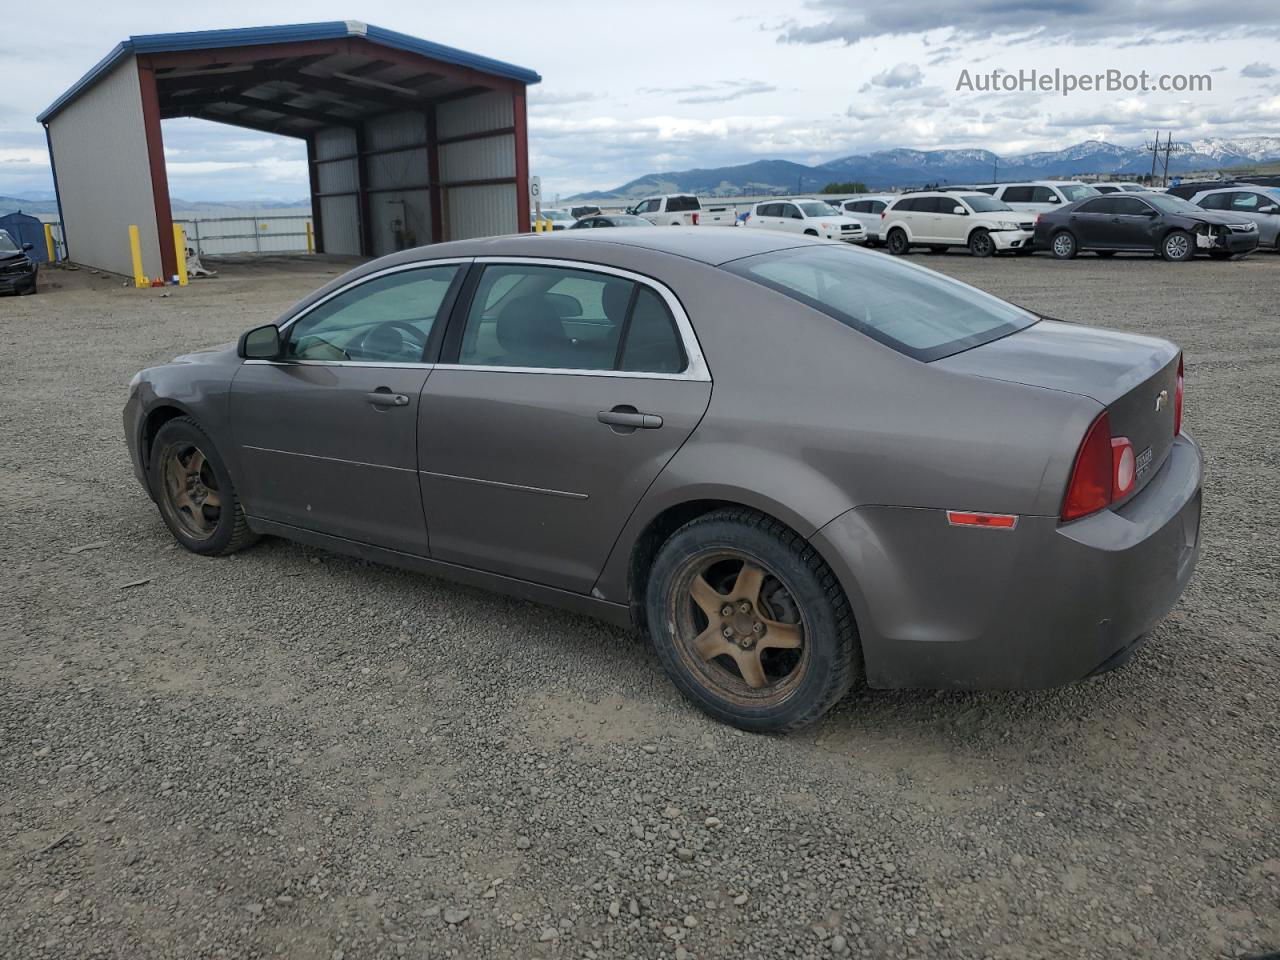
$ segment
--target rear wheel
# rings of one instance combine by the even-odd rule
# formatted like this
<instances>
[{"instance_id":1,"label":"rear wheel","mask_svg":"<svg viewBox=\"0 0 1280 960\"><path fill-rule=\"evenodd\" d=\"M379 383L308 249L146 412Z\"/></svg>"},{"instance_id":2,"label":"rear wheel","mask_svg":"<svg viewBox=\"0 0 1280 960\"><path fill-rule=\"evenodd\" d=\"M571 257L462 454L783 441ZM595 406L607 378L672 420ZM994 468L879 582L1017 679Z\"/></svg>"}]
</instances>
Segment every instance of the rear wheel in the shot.
<instances>
[{"instance_id":1,"label":"rear wheel","mask_svg":"<svg viewBox=\"0 0 1280 960\"><path fill-rule=\"evenodd\" d=\"M995 251L995 244L986 229L977 229L970 235L968 245L970 253L975 257L984 258L992 256Z\"/></svg>"},{"instance_id":2,"label":"rear wheel","mask_svg":"<svg viewBox=\"0 0 1280 960\"><path fill-rule=\"evenodd\" d=\"M1173 262L1179 262L1191 259L1194 253L1194 241L1190 234L1182 230L1174 230L1167 235L1162 242L1160 250L1164 259Z\"/></svg>"},{"instance_id":3,"label":"rear wheel","mask_svg":"<svg viewBox=\"0 0 1280 960\"><path fill-rule=\"evenodd\" d=\"M1053 256L1058 259L1071 259L1075 257L1078 251L1076 238L1069 231L1063 230L1053 236L1050 247Z\"/></svg>"},{"instance_id":4,"label":"rear wheel","mask_svg":"<svg viewBox=\"0 0 1280 960\"><path fill-rule=\"evenodd\" d=\"M886 243L889 253L896 255L903 255L907 253L909 248L909 243L905 231L900 228L894 228L889 231L886 239Z\"/></svg>"},{"instance_id":5,"label":"rear wheel","mask_svg":"<svg viewBox=\"0 0 1280 960\"><path fill-rule=\"evenodd\" d=\"M700 516L677 531L659 551L651 573L646 600L649 626L654 646L674 684L688 699L718 720L755 732L788 732L814 722L843 697L863 670L853 615L837 579L811 545L778 521L748 509L725 509Z\"/></svg>"},{"instance_id":6,"label":"rear wheel","mask_svg":"<svg viewBox=\"0 0 1280 960\"><path fill-rule=\"evenodd\" d=\"M166 422L158 432L151 450L149 468L150 482L163 520L180 544L193 553L208 555L227 554L251 545L258 538L249 528L229 474L212 441L192 418L180 417Z\"/></svg>"}]
</instances>

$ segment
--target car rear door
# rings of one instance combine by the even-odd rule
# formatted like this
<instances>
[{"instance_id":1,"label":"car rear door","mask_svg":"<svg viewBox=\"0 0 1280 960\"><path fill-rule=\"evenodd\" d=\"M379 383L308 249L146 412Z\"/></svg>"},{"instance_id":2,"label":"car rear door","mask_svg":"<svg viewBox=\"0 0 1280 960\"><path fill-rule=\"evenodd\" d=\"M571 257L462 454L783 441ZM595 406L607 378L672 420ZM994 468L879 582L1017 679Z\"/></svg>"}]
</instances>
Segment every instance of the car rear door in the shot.
<instances>
[{"instance_id":1,"label":"car rear door","mask_svg":"<svg viewBox=\"0 0 1280 960\"><path fill-rule=\"evenodd\" d=\"M229 400L231 422L242 470L237 482L245 509L253 517L416 554L427 554L427 537L419 493L416 438L421 390L432 368L424 361L428 344L443 333L444 318L461 285L466 262L405 265L365 277L308 307L284 326L282 360L246 360L234 376Z\"/></svg>"},{"instance_id":2,"label":"car rear door","mask_svg":"<svg viewBox=\"0 0 1280 960\"><path fill-rule=\"evenodd\" d=\"M1114 248L1115 241L1110 222L1113 214L1115 202L1114 196L1108 195L1089 200L1083 203L1068 214L1068 224L1080 247L1095 248Z\"/></svg>"},{"instance_id":3,"label":"car rear door","mask_svg":"<svg viewBox=\"0 0 1280 960\"><path fill-rule=\"evenodd\" d=\"M710 397L711 379L689 322L673 293L653 280L616 269L563 261L481 258L474 267L451 324L442 358L424 387L419 430L422 496L433 558L584 594L589 592L625 522L642 495L701 419Z\"/></svg>"}]
</instances>

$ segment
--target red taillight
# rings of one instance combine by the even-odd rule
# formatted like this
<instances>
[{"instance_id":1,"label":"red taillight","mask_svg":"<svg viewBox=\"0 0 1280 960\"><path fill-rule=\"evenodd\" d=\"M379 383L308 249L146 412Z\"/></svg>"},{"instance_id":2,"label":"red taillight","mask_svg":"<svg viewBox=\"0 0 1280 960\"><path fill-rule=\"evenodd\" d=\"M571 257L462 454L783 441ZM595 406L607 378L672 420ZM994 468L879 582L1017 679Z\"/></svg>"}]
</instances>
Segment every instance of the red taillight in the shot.
<instances>
[{"instance_id":1,"label":"red taillight","mask_svg":"<svg viewBox=\"0 0 1280 960\"><path fill-rule=\"evenodd\" d=\"M1077 519L1109 506L1113 498L1113 479L1115 471L1108 414L1104 411L1091 425L1078 451L1062 507L1061 520L1066 521Z\"/></svg>"},{"instance_id":2,"label":"red taillight","mask_svg":"<svg viewBox=\"0 0 1280 960\"><path fill-rule=\"evenodd\" d=\"M699 214L695 212L692 215L692 225L699 225Z\"/></svg>"},{"instance_id":3,"label":"red taillight","mask_svg":"<svg viewBox=\"0 0 1280 960\"><path fill-rule=\"evenodd\" d=\"M1176 379L1174 421L1174 436L1181 434L1184 394L1184 368L1183 359L1180 354Z\"/></svg>"},{"instance_id":4,"label":"red taillight","mask_svg":"<svg viewBox=\"0 0 1280 960\"><path fill-rule=\"evenodd\" d=\"M1132 442L1126 437L1112 437L1111 441L1113 468L1113 500L1121 498L1131 492L1136 478L1136 462Z\"/></svg>"}]
</instances>

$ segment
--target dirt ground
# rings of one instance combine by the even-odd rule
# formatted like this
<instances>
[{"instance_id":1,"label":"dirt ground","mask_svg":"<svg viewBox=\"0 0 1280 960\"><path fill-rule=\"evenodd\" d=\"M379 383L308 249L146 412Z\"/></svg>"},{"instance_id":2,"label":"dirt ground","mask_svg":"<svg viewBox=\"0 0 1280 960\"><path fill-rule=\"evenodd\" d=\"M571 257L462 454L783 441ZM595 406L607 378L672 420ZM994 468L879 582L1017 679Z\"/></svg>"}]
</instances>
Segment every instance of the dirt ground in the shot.
<instances>
[{"instance_id":1,"label":"dirt ground","mask_svg":"<svg viewBox=\"0 0 1280 960\"><path fill-rule=\"evenodd\" d=\"M181 289L134 291L107 276L47 270L40 296L0 300L0 958L61 958L689 957L1212 958L1280 951L1280 545L1275 518L1280 514L1280 254L1169 265L1148 257L989 259L916 254L911 258L1049 315L1172 338L1186 349L1186 423L1207 452L1203 559L1185 597L1126 669L1064 689L1026 694L856 691L816 728L785 738L748 736L712 722L683 702L638 637L580 617L270 539L230 559L202 559L177 549L129 468L119 416L131 374L186 350L228 341L347 267L321 257L221 263L222 276Z\"/></svg>"}]
</instances>

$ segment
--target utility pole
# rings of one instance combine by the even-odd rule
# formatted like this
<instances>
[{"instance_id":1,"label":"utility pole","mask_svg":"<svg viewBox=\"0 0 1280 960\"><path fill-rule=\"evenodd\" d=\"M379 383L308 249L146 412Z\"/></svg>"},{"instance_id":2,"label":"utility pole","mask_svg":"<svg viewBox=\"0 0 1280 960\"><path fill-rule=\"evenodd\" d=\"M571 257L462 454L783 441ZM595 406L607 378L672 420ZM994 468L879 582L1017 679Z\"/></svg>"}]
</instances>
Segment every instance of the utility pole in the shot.
<instances>
[{"instance_id":1,"label":"utility pole","mask_svg":"<svg viewBox=\"0 0 1280 960\"><path fill-rule=\"evenodd\" d=\"M999 160L998 156L993 154L993 182L998 182L998 166Z\"/></svg>"},{"instance_id":2,"label":"utility pole","mask_svg":"<svg viewBox=\"0 0 1280 960\"><path fill-rule=\"evenodd\" d=\"M1154 181L1159 150L1160 138L1160 132L1158 131L1155 139L1154 146L1151 147L1153 154L1152 164L1150 177L1150 181L1154 186Z\"/></svg>"}]
</instances>

